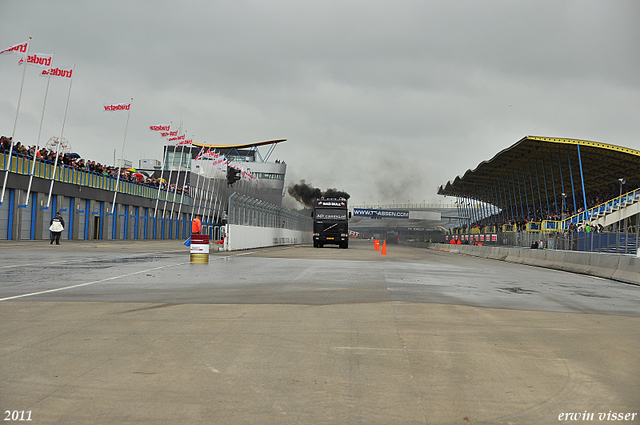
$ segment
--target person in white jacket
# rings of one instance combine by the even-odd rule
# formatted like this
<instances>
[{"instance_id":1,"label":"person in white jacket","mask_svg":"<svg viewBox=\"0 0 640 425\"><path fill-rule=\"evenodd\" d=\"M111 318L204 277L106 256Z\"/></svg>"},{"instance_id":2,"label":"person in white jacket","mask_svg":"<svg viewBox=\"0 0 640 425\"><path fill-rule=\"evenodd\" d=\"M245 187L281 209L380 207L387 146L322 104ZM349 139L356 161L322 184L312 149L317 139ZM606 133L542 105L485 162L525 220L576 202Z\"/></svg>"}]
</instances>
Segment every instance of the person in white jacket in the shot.
<instances>
[{"instance_id":1,"label":"person in white jacket","mask_svg":"<svg viewBox=\"0 0 640 425\"><path fill-rule=\"evenodd\" d=\"M64 220L60 214L60 212L56 212L55 216L52 218L50 222L51 240L50 244L53 244L55 239L56 245L60 245L60 238L61 234L64 229L65 224Z\"/></svg>"}]
</instances>

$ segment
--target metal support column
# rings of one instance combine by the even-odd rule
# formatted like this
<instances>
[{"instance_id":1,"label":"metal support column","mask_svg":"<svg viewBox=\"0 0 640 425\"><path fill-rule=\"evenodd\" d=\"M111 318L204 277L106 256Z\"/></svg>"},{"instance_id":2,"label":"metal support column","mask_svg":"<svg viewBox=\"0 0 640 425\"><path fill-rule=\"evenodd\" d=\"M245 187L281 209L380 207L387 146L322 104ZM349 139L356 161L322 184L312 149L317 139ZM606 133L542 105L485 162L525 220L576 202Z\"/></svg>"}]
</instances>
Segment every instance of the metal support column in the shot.
<instances>
[{"instance_id":1,"label":"metal support column","mask_svg":"<svg viewBox=\"0 0 640 425\"><path fill-rule=\"evenodd\" d=\"M547 182L546 177L546 173L544 164L544 160L541 161L541 162L543 174L543 178L545 190L545 195L547 207L547 214L551 215L551 212L549 200ZM536 165L536 173L537 171L537 163Z\"/></svg>"},{"instance_id":2,"label":"metal support column","mask_svg":"<svg viewBox=\"0 0 640 425\"><path fill-rule=\"evenodd\" d=\"M557 196L556 191L555 179L553 169L552 159L553 158L549 157L550 163L552 182L554 198L554 202L557 216L561 216L558 210Z\"/></svg>"},{"instance_id":3,"label":"metal support column","mask_svg":"<svg viewBox=\"0 0 640 425\"><path fill-rule=\"evenodd\" d=\"M560 153L558 153L559 167L561 183L562 193L563 194L562 199L562 208L561 215L563 215L565 210L567 210L566 201L566 192L564 184L562 169L562 165L561 160Z\"/></svg>"},{"instance_id":4,"label":"metal support column","mask_svg":"<svg viewBox=\"0 0 640 425\"><path fill-rule=\"evenodd\" d=\"M521 208L519 212L518 208L518 194L519 194L520 201L520 205L522 205L522 199L521 192L519 186L519 176L518 179L518 192L517 194L516 191L516 183L513 173L512 176L512 181L514 193L514 197L516 209L516 217L517 215L516 221L518 221L520 217L521 216L525 216L523 215Z\"/></svg>"},{"instance_id":5,"label":"metal support column","mask_svg":"<svg viewBox=\"0 0 640 425\"><path fill-rule=\"evenodd\" d=\"M530 214L528 197L526 185L526 181L524 171L523 169L523 182L522 187L524 187L525 194L526 208L526 214L527 220L531 221L530 220ZM522 196L521 199L521 205L522 209L524 209L524 205L522 202ZM519 189L520 191L519 173L518 176L518 183ZM524 217L524 211L523 213L523 219ZM521 192L520 195L521 197Z\"/></svg>"},{"instance_id":6,"label":"metal support column","mask_svg":"<svg viewBox=\"0 0 640 425\"><path fill-rule=\"evenodd\" d=\"M573 215L577 214L578 210L576 200L574 186L574 182L572 173L572 169L569 148L567 148L568 160L570 175L571 184L573 200L573 214L569 215Z\"/></svg>"},{"instance_id":7,"label":"metal support column","mask_svg":"<svg viewBox=\"0 0 640 425\"><path fill-rule=\"evenodd\" d=\"M541 217L541 221L544 221L545 217L542 202L541 192L540 188L539 175L537 167L537 160L535 164L536 177L537 185L539 200L540 211Z\"/></svg>"},{"instance_id":8,"label":"metal support column","mask_svg":"<svg viewBox=\"0 0 640 425\"><path fill-rule=\"evenodd\" d=\"M530 186L532 194L532 199L531 203L533 211L534 219L535 220L537 220L537 215L536 211L535 198L533 187L532 175L531 171L530 164L528 166L530 177ZM527 201L528 203L528 198Z\"/></svg>"},{"instance_id":9,"label":"metal support column","mask_svg":"<svg viewBox=\"0 0 640 425\"><path fill-rule=\"evenodd\" d=\"M508 200L508 204L510 208L510 212L511 220L515 219L514 215L513 202L509 186L508 179L504 178L506 179L501 180L503 181L503 190L505 198L505 202L507 202L507 194L509 195Z\"/></svg>"},{"instance_id":10,"label":"metal support column","mask_svg":"<svg viewBox=\"0 0 640 425\"><path fill-rule=\"evenodd\" d=\"M577 149L578 156L579 166L581 180L583 199L584 204L585 218L587 218L586 213L588 208L585 189L583 173L583 169L581 159L580 148L580 144L576 145Z\"/></svg>"}]
</instances>

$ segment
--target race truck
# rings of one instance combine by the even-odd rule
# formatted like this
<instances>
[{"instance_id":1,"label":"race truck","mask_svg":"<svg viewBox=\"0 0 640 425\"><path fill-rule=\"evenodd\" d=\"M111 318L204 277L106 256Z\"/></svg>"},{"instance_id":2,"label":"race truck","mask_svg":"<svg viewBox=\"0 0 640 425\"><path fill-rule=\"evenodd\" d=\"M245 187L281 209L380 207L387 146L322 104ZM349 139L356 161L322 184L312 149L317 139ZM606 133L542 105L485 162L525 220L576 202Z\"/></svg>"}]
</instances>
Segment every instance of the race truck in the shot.
<instances>
[{"instance_id":1,"label":"race truck","mask_svg":"<svg viewBox=\"0 0 640 425\"><path fill-rule=\"evenodd\" d=\"M348 222L351 215L347 208L347 200L343 198L317 198L312 216L314 220L313 231L313 239L314 247L319 248L326 244L335 244L340 246L340 248L348 248L349 239Z\"/></svg>"}]
</instances>

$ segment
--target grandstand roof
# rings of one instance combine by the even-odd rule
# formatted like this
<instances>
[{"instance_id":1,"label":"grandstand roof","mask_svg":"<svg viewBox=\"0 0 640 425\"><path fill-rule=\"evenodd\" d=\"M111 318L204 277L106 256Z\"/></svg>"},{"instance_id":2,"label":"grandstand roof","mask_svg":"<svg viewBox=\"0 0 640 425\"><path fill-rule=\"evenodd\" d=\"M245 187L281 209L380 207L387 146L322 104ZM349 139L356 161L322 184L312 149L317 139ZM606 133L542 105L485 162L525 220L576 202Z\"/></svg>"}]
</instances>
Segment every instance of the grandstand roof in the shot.
<instances>
[{"instance_id":1,"label":"grandstand roof","mask_svg":"<svg viewBox=\"0 0 640 425\"><path fill-rule=\"evenodd\" d=\"M211 148L218 149L237 149L250 148L280 143L285 141L288 139L275 139L277 140L272 140L256 142L242 144L230 145L221 145L202 143L195 142L191 143L195 146Z\"/></svg>"},{"instance_id":2,"label":"grandstand roof","mask_svg":"<svg viewBox=\"0 0 640 425\"><path fill-rule=\"evenodd\" d=\"M502 197L496 194L500 187L506 190L503 182L506 180L525 195L525 190L537 203L539 198L536 183L540 183L541 198L545 199L545 189L552 200L554 187L558 197L563 192L560 174L561 169L564 191L571 197L571 173L577 198L582 199L582 187L580 177L580 165L578 157L578 145L583 170L585 190L587 194L600 192L619 186L618 178L625 178L628 185L640 186L640 151L608 144L590 141L560 138L527 136L495 155L492 159L480 163L475 169L466 171L462 177L458 177L439 188L438 194L476 199L502 207L502 202L491 202Z\"/></svg>"}]
</instances>

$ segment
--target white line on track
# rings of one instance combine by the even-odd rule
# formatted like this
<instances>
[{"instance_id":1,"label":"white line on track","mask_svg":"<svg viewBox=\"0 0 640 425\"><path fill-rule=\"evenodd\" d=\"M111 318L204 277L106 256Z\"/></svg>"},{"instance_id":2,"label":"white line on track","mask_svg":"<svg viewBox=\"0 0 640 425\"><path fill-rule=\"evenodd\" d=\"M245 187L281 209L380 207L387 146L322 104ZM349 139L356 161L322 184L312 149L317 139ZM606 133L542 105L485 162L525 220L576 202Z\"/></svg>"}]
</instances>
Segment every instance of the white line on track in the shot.
<instances>
[{"instance_id":1,"label":"white line on track","mask_svg":"<svg viewBox=\"0 0 640 425\"><path fill-rule=\"evenodd\" d=\"M162 266L157 267L126 274L103 279L70 286L48 290L25 294L13 296L12 297L0 298L0 302L15 299L55 292L86 286L99 283L131 276L138 274L144 273L169 267L177 266L187 264L189 263L185 262L184 263L180 263Z\"/></svg>"},{"instance_id":2,"label":"white line on track","mask_svg":"<svg viewBox=\"0 0 640 425\"><path fill-rule=\"evenodd\" d=\"M0 302L32 296L72 289L118 279L165 268L189 264L188 262L174 264L161 266L130 273L94 281L53 289L31 293L13 296L4 298L0 298ZM212 257L216 259L227 259L233 257L247 255L254 253L255 252L244 252L238 254L221 257Z\"/></svg>"}]
</instances>

